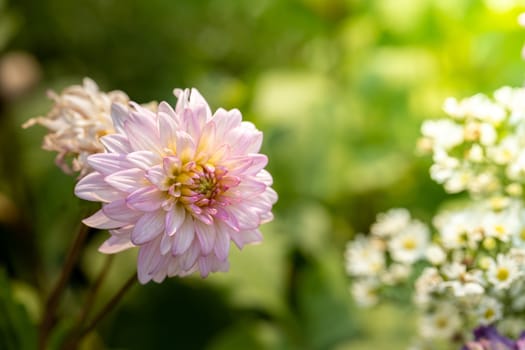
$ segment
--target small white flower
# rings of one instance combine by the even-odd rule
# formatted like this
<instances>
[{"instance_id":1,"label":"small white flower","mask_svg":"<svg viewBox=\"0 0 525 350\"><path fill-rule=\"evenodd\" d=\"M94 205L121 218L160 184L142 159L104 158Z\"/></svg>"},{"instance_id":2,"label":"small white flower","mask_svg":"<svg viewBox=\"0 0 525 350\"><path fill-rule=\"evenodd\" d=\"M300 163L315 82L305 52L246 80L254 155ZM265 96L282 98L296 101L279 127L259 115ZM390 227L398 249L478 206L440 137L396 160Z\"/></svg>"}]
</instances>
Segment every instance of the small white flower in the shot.
<instances>
[{"instance_id":1,"label":"small white flower","mask_svg":"<svg viewBox=\"0 0 525 350\"><path fill-rule=\"evenodd\" d=\"M402 263L413 263L423 257L429 241L429 230L424 224L414 219L405 229L393 237L391 239L388 244L389 251L393 260Z\"/></svg>"},{"instance_id":2,"label":"small white flower","mask_svg":"<svg viewBox=\"0 0 525 350\"><path fill-rule=\"evenodd\" d=\"M437 148L448 150L460 144L464 141L463 134L464 134L462 126L448 119L441 119L439 120L428 120L423 123L421 129L422 134L433 141L433 146Z\"/></svg>"},{"instance_id":3,"label":"small white flower","mask_svg":"<svg viewBox=\"0 0 525 350\"><path fill-rule=\"evenodd\" d=\"M480 324L487 325L492 323L502 318L503 310L503 306L499 301L494 298L488 297L484 297L486 298L482 298L477 310L478 322Z\"/></svg>"},{"instance_id":4,"label":"small white flower","mask_svg":"<svg viewBox=\"0 0 525 350\"><path fill-rule=\"evenodd\" d=\"M384 270L386 262L384 254L379 245L374 243L376 242L362 235L358 235L355 240L348 243L345 254L346 268L348 274L355 276L374 276Z\"/></svg>"},{"instance_id":5,"label":"small white flower","mask_svg":"<svg viewBox=\"0 0 525 350\"><path fill-rule=\"evenodd\" d=\"M427 247L425 254L426 258L431 264L436 265L440 265L444 263L446 259L446 254L442 248L438 245L436 244L432 244Z\"/></svg>"},{"instance_id":6,"label":"small white flower","mask_svg":"<svg viewBox=\"0 0 525 350\"><path fill-rule=\"evenodd\" d=\"M410 275L412 271L411 265L407 265L398 263L392 263L389 267L380 277L381 278L381 282L387 285L394 285L398 283L406 281Z\"/></svg>"},{"instance_id":7,"label":"small white flower","mask_svg":"<svg viewBox=\"0 0 525 350\"><path fill-rule=\"evenodd\" d=\"M501 165L508 164L516 158L520 150L520 146L519 141L515 136L510 136L503 139L498 145L488 148L487 152L490 159L496 163Z\"/></svg>"},{"instance_id":8,"label":"small white flower","mask_svg":"<svg viewBox=\"0 0 525 350\"><path fill-rule=\"evenodd\" d=\"M405 228L409 223L411 219L410 214L408 210L404 208L393 208L384 213L377 214L376 222L371 226L370 231L372 234L381 237L388 237L393 235L399 232Z\"/></svg>"},{"instance_id":9,"label":"small white flower","mask_svg":"<svg viewBox=\"0 0 525 350\"><path fill-rule=\"evenodd\" d=\"M429 303L432 299L432 293L433 293L439 290L443 279L437 269L433 267L426 267L416 281L415 284L414 302L419 305L424 305Z\"/></svg>"},{"instance_id":10,"label":"small white flower","mask_svg":"<svg viewBox=\"0 0 525 350\"><path fill-rule=\"evenodd\" d=\"M371 279L361 279L353 282L351 286L351 293L357 305L364 307L369 307L377 304L379 300L378 296L378 292L379 284L377 280Z\"/></svg>"},{"instance_id":11,"label":"small white flower","mask_svg":"<svg viewBox=\"0 0 525 350\"><path fill-rule=\"evenodd\" d=\"M490 283L492 283L497 290L502 289L508 289L514 280L515 281L521 274L519 270L518 271L518 266L514 260L507 256L502 254L498 254L496 261L492 260L489 267L487 271L487 278Z\"/></svg>"},{"instance_id":12,"label":"small white flower","mask_svg":"<svg viewBox=\"0 0 525 350\"><path fill-rule=\"evenodd\" d=\"M450 339L455 333L459 331L461 326L461 319L454 304L443 302L437 306L434 312L424 315L420 323L420 331L423 337L429 338Z\"/></svg>"}]
</instances>

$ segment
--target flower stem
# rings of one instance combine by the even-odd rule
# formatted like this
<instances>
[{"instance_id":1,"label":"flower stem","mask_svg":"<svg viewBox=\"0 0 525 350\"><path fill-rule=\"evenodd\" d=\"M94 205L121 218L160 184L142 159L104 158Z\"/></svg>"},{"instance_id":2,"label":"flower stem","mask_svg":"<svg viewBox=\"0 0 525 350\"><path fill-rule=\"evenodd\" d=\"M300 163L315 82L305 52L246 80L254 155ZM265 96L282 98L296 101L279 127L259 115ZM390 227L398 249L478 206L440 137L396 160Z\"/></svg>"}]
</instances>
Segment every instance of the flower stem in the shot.
<instances>
[{"instance_id":1,"label":"flower stem","mask_svg":"<svg viewBox=\"0 0 525 350\"><path fill-rule=\"evenodd\" d=\"M51 292L46 302L45 309L39 331L39 350L45 350L51 329L53 328L55 321L56 310L62 294L67 284L67 282L80 254L83 244L89 232L89 228L82 224L72 244L68 253L59 278L54 288Z\"/></svg>"},{"instance_id":2,"label":"flower stem","mask_svg":"<svg viewBox=\"0 0 525 350\"><path fill-rule=\"evenodd\" d=\"M124 284L116 294L108 301L100 311L96 314L88 325L82 329L77 331L70 340L66 342L62 348L64 350L71 350L76 349L81 340L94 329L101 320L116 307L122 298L130 288L134 285L137 280L136 273L133 273Z\"/></svg>"},{"instance_id":3,"label":"flower stem","mask_svg":"<svg viewBox=\"0 0 525 350\"><path fill-rule=\"evenodd\" d=\"M80 315L75 330L80 330L84 324L86 320L90 310L94 302L99 289L108 273L113 261L114 255L107 255L105 262L98 276L93 285L88 293L87 297Z\"/></svg>"}]
</instances>

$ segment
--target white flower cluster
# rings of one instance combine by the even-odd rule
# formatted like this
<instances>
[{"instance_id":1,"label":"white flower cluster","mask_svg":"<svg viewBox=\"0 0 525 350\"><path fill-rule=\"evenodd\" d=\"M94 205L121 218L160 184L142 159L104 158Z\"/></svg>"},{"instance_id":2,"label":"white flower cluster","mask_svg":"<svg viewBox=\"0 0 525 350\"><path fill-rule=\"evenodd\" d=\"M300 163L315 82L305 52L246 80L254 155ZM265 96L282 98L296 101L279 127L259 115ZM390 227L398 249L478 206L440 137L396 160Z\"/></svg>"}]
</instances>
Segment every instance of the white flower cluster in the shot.
<instances>
[{"instance_id":1,"label":"white flower cluster","mask_svg":"<svg viewBox=\"0 0 525 350\"><path fill-rule=\"evenodd\" d=\"M516 321L513 326L511 320L516 320L525 310L525 210L521 201L515 200L509 202L505 208L496 210L487 202L474 202L469 206L460 210L443 212L437 216L434 221L437 231L434 244L427 251L427 260L430 266L425 268L415 283L414 301L422 313L420 332L423 337L450 339L455 336L466 335L477 325L489 325L505 320L503 332L508 331L510 326L516 328ZM520 322L520 326L525 326L525 322Z\"/></svg>"},{"instance_id":2,"label":"white flower cluster","mask_svg":"<svg viewBox=\"0 0 525 350\"><path fill-rule=\"evenodd\" d=\"M391 209L390 211L377 215L377 221L372 225L370 234L366 235L360 234L352 241L347 244L345 255L347 273L355 279L352 285L352 293L357 303L364 306L370 306L377 303L384 286L395 286L406 282L412 273L412 268L414 263L424 258L429 241L430 233L428 228L418 220L412 219L409 212L405 209Z\"/></svg>"},{"instance_id":3,"label":"white flower cluster","mask_svg":"<svg viewBox=\"0 0 525 350\"><path fill-rule=\"evenodd\" d=\"M484 196L498 195L519 196L523 193L525 169L525 88L517 88L503 87L494 92L493 99L481 93L459 101L454 98L448 98L443 105L448 118L424 121L421 130L423 137L419 140L418 147L420 151L432 153L434 162L430 170L431 177L437 182L444 185L446 192L455 193L467 190L471 195Z\"/></svg>"}]
</instances>

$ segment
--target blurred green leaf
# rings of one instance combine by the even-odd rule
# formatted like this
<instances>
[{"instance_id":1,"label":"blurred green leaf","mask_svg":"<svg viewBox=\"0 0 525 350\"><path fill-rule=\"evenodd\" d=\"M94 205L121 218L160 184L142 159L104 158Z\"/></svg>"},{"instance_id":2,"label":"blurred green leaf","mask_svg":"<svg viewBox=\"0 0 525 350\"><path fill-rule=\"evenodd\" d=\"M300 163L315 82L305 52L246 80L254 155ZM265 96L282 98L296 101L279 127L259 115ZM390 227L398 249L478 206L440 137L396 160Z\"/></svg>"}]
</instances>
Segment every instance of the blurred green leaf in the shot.
<instances>
[{"instance_id":1,"label":"blurred green leaf","mask_svg":"<svg viewBox=\"0 0 525 350\"><path fill-rule=\"evenodd\" d=\"M0 348L8 350L29 350L36 349L37 334L35 325L32 323L26 310L19 302L14 299L9 280L4 269L0 269Z\"/></svg>"}]
</instances>

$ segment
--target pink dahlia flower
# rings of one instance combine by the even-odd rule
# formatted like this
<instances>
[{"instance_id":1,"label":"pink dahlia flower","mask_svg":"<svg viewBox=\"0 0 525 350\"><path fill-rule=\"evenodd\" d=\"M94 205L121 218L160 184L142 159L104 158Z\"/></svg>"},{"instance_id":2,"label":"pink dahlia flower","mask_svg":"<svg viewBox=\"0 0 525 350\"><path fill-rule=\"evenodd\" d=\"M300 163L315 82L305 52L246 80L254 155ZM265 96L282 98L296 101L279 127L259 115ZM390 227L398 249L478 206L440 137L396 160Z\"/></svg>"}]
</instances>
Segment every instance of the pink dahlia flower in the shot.
<instances>
[{"instance_id":1,"label":"pink dahlia flower","mask_svg":"<svg viewBox=\"0 0 525 350\"><path fill-rule=\"evenodd\" d=\"M259 225L273 219L271 209L278 196L271 187L273 178L265 169L267 157L259 153L263 135L250 122L243 122L240 111L219 109L212 115L207 103L197 90L174 90L178 100L175 110L165 102L160 103L155 113L132 102L129 109L118 104L113 104L111 115L117 133L100 138L107 152L89 156L87 161L94 171L80 180L75 189L76 195L83 199L103 202L102 209L83 221L88 226L109 230L111 237L98 249L102 252L112 254L138 245L138 279L144 284L151 280L161 282L167 276L184 276L198 270L204 278L211 272L227 270L230 239L241 249L245 244L262 241Z\"/></svg>"}]
</instances>

